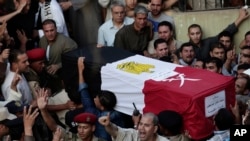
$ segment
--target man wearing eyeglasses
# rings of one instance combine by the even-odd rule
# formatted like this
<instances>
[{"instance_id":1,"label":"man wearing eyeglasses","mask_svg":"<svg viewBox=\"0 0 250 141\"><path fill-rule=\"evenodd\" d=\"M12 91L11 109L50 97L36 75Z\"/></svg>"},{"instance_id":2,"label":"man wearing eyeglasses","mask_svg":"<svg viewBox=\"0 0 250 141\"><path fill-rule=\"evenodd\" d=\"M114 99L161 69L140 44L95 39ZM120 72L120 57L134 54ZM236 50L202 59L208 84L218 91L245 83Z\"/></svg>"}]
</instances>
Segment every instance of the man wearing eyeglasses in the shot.
<instances>
[{"instance_id":1,"label":"man wearing eyeglasses","mask_svg":"<svg viewBox=\"0 0 250 141\"><path fill-rule=\"evenodd\" d=\"M110 47L114 45L115 34L123 27L126 25L132 24L134 21L133 19L125 16L125 5L123 2L116 0L114 1L112 1L111 6L110 4L112 15L112 19L108 20L108 21L101 25L98 31L98 34L97 47L109 46Z\"/></svg>"}]
</instances>

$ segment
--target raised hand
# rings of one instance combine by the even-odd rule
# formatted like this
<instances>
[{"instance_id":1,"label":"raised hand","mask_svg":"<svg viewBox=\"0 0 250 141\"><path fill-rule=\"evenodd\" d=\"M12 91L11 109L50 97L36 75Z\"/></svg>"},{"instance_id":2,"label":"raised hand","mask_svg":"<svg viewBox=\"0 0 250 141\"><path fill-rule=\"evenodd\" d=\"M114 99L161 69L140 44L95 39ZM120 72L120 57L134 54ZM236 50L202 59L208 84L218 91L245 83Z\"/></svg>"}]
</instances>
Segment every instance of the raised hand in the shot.
<instances>
[{"instance_id":1,"label":"raised hand","mask_svg":"<svg viewBox=\"0 0 250 141\"><path fill-rule=\"evenodd\" d=\"M23 117L23 122L25 131L25 135L31 136L33 135L32 132L32 128L35 122L36 117L39 115L37 107L32 113L32 105L30 105L28 111L26 106L25 108L24 106Z\"/></svg>"},{"instance_id":2,"label":"raised hand","mask_svg":"<svg viewBox=\"0 0 250 141\"><path fill-rule=\"evenodd\" d=\"M103 116L98 119L99 123L104 126L106 126L110 125L110 113L108 113L107 116Z\"/></svg>"},{"instance_id":3,"label":"raised hand","mask_svg":"<svg viewBox=\"0 0 250 141\"><path fill-rule=\"evenodd\" d=\"M9 48L5 48L2 52L1 55L3 60L7 60L8 58L10 53L10 49Z\"/></svg>"},{"instance_id":4,"label":"raised hand","mask_svg":"<svg viewBox=\"0 0 250 141\"><path fill-rule=\"evenodd\" d=\"M235 60L236 54L235 53L235 49L233 49L228 51L227 51L226 55L228 60L232 61Z\"/></svg>"},{"instance_id":5,"label":"raised hand","mask_svg":"<svg viewBox=\"0 0 250 141\"><path fill-rule=\"evenodd\" d=\"M238 27L242 22L248 18L249 18L249 14L247 10L248 9L240 8L238 17L234 23L235 23L236 27Z\"/></svg>"},{"instance_id":6,"label":"raised hand","mask_svg":"<svg viewBox=\"0 0 250 141\"><path fill-rule=\"evenodd\" d=\"M17 85L22 78L18 73L19 70L17 68L16 71L14 75L13 79L11 83L11 89L17 92Z\"/></svg>"},{"instance_id":7,"label":"raised hand","mask_svg":"<svg viewBox=\"0 0 250 141\"><path fill-rule=\"evenodd\" d=\"M27 2L27 0L20 0L19 3L18 8L17 6L17 11L20 12L21 12L24 7L26 6Z\"/></svg>"},{"instance_id":8,"label":"raised hand","mask_svg":"<svg viewBox=\"0 0 250 141\"><path fill-rule=\"evenodd\" d=\"M43 89L39 89L37 92L37 105L40 110L41 110L45 109L48 103L48 97L47 90Z\"/></svg>"},{"instance_id":9,"label":"raised hand","mask_svg":"<svg viewBox=\"0 0 250 141\"><path fill-rule=\"evenodd\" d=\"M84 65L85 57L79 57L78 60L78 68L79 72L82 72L84 70L85 66Z\"/></svg>"},{"instance_id":10,"label":"raised hand","mask_svg":"<svg viewBox=\"0 0 250 141\"><path fill-rule=\"evenodd\" d=\"M240 115L239 106L237 100L235 100L235 102L234 106L232 105L230 105L230 108L232 112L235 117L235 123L237 124L241 124L241 119Z\"/></svg>"},{"instance_id":11,"label":"raised hand","mask_svg":"<svg viewBox=\"0 0 250 141\"><path fill-rule=\"evenodd\" d=\"M61 141L62 140L63 141L62 137L60 136L62 136L62 132L60 127L57 127L57 128L53 135L53 140L51 141Z\"/></svg>"},{"instance_id":12,"label":"raised hand","mask_svg":"<svg viewBox=\"0 0 250 141\"><path fill-rule=\"evenodd\" d=\"M142 116L140 112L138 111L140 113L137 113L133 112L132 119L132 120L134 124L134 128L137 129L138 127L139 121L140 123L141 116Z\"/></svg>"},{"instance_id":13,"label":"raised hand","mask_svg":"<svg viewBox=\"0 0 250 141\"><path fill-rule=\"evenodd\" d=\"M243 20L248 18L249 17L249 13L248 13L247 9L241 8L239 12L239 18L241 18Z\"/></svg>"},{"instance_id":14,"label":"raised hand","mask_svg":"<svg viewBox=\"0 0 250 141\"><path fill-rule=\"evenodd\" d=\"M24 31L25 30L18 30L16 31L17 35L18 38L21 43L22 44L26 44L28 40L28 39Z\"/></svg>"}]
</instances>

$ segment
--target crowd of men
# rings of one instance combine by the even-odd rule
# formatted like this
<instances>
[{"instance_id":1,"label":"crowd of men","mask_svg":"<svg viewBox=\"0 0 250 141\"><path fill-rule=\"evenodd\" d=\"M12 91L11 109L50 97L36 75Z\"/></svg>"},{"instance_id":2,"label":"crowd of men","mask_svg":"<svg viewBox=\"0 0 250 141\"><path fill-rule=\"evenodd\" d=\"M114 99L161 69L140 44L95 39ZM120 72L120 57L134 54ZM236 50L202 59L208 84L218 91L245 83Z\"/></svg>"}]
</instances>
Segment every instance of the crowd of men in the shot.
<instances>
[{"instance_id":1,"label":"crowd of men","mask_svg":"<svg viewBox=\"0 0 250 141\"><path fill-rule=\"evenodd\" d=\"M187 141L192 140L188 133L183 131L183 116L176 111L164 110L157 115L153 113L140 113L132 116L134 127L128 129L122 114L115 110L117 99L114 93L103 89L93 97L88 91L88 86L84 78L85 60L84 56L78 58L77 65L78 77L78 85L66 90L62 79L62 55L77 48L91 47L100 48L121 48L127 51L155 59L197 69L205 69L214 73L235 78L235 88L236 104L229 109L221 108L215 116L214 114L215 132L202 140L221 141L229 139L229 128L234 124L250 124L250 76L242 72L250 68L250 31L246 31L245 37L239 46L239 54L235 53L238 46L234 44L233 37L245 20L249 20L249 14L246 9L240 8L238 17L217 35L202 39L202 25L192 24L187 29L189 41L178 41L175 37L175 29L179 26L174 23L174 17L166 14L163 10L165 4L175 5L176 0L166 2L165 0L151 0L146 4L139 3L135 0L71 0L67 1L61 0L0 0L0 82L1 86L0 97L0 140L7 140L44 141L50 140L57 141L61 140L104 141L119 140L130 141ZM69 95L80 95L81 99L75 101L71 99Z\"/></svg>"}]
</instances>

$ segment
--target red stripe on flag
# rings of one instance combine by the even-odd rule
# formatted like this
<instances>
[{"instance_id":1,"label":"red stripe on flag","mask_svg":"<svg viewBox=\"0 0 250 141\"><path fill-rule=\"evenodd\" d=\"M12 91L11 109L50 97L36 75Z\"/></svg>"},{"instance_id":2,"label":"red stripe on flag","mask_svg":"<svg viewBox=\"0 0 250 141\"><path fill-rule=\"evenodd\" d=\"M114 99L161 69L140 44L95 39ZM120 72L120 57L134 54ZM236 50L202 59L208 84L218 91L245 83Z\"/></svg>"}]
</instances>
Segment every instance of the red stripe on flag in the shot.
<instances>
[{"instance_id":1,"label":"red stripe on flag","mask_svg":"<svg viewBox=\"0 0 250 141\"><path fill-rule=\"evenodd\" d=\"M201 70L188 67L177 67L174 71L178 72L179 74L173 77L169 78L164 81L157 81L149 80L145 81L144 85L143 92L145 96L145 106L142 112L152 112L156 114L163 110L173 110L179 113L183 116L184 124L184 129L188 130L193 139L198 140L206 137L212 134L214 127L213 123L212 118L205 118L205 112L204 101L205 97L210 96L220 91L225 90L226 96L226 106L228 109L230 104L234 105L235 99L234 81L232 77L229 77L213 73L205 70Z\"/></svg>"}]
</instances>

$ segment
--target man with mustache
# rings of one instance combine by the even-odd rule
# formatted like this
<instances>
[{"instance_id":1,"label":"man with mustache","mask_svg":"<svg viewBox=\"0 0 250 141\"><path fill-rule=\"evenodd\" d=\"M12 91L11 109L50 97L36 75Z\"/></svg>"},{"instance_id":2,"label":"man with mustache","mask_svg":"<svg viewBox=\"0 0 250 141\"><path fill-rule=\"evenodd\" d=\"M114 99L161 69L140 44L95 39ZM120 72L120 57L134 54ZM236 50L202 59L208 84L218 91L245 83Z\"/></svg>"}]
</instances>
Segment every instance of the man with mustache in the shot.
<instances>
[{"instance_id":1,"label":"man with mustache","mask_svg":"<svg viewBox=\"0 0 250 141\"><path fill-rule=\"evenodd\" d=\"M135 16L134 21L132 24L125 26L118 31L115 36L114 44L114 48L115 47L121 48L133 53L142 55L147 56L149 56L149 54L147 50L147 47L149 42L152 38L152 30L150 26L148 23L147 17L148 15L148 11L145 7L141 6L137 6L135 9Z\"/></svg>"},{"instance_id":2,"label":"man with mustache","mask_svg":"<svg viewBox=\"0 0 250 141\"><path fill-rule=\"evenodd\" d=\"M116 140L123 141L169 141L168 139L164 137L157 134L158 124L159 121L157 116L155 114L151 113L147 113L143 114L139 123L137 131L136 129L126 129L119 127L110 121L110 119L109 115L100 117L99 119L99 123L103 125L108 133Z\"/></svg>"},{"instance_id":3,"label":"man with mustache","mask_svg":"<svg viewBox=\"0 0 250 141\"><path fill-rule=\"evenodd\" d=\"M180 47L180 51L179 56L180 54L179 64L183 65L184 66L193 66L193 65L196 61L194 47L195 46L191 43L185 43Z\"/></svg>"},{"instance_id":4,"label":"man with mustache","mask_svg":"<svg viewBox=\"0 0 250 141\"><path fill-rule=\"evenodd\" d=\"M149 5L150 11L148 15L148 20L152 23L153 27L154 36L153 40L154 39L158 38L158 24L163 21L167 21L171 23L173 27L175 27L174 23L174 19L170 16L166 15L167 14L162 13L163 2L165 1L161 0L150 0L149 3L150 1Z\"/></svg>"}]
</instances>

